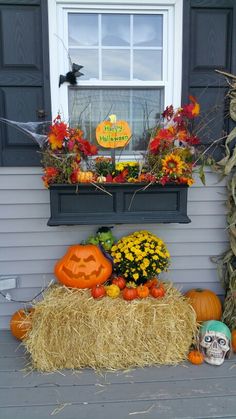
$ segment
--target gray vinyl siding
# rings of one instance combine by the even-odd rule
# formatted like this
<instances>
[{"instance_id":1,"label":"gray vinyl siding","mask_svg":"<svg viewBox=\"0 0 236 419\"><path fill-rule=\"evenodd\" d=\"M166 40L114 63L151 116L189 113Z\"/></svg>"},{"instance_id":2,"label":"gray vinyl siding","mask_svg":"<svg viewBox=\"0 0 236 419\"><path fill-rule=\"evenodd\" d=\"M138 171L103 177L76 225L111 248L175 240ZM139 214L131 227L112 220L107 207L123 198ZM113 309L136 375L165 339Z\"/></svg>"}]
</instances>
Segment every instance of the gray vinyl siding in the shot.
<instances>
[{"instance_id":1,"label":"gray vinyl siding","mask_svg":"<svg viewBox=\"0 0 236 419\"><path fill-rule=\"evenodd\" d=\"M47 222L50 210L49 205L49 193L44 187L41 180L41 172L39 168L0 168L0 275L18 275L18 289L9 291L13 299L20 300L28 300L38 293L53 277L53 268L56 261L65 253L67 246L80 242L96 231L97 226L72 226L48 227ZM193 287L200 287L209 288L223 296L223 291L219 283L215 264L211 261L211 257L220 254L228 248L228 238L226 226L226 194L225 181L218 178L216 174L207 171L206 177L207 187L203 186L199 180L189 189L188 214L192 222L186 225L181 224L119 225L114 227L113 232L117 238L139 229L145 229L150 230L165 241L171 254L172 260L170 271L163 276L174 282L177 287L184 291ZM8 328L11 314L23 305L22 303L9 302L0 296L0 328Z\"/></svg>"}]
</instances>

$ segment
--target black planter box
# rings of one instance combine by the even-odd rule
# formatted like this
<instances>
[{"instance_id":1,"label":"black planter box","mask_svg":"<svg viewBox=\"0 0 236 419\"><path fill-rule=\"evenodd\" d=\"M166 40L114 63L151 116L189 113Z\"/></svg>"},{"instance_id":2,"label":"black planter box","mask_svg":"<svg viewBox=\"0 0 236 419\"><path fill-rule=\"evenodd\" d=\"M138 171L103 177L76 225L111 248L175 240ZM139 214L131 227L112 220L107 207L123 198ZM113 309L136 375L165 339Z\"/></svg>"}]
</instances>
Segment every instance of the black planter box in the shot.
<instances>
[{"instance_id":1,"label":"black planter box","mask_svg":"<svg viewBox=\"0 0 236 419\"><path fill-rule=\"evenodd\" d=\"M87 184L70 185L64 184L50 186L50 195L51 217L48 222L48 226L69 225L86 225L91 224L95 225L126 224L163 223L188 223L191 221L187 215L187 195L188 187L185 185L167 185L163 186L155 184L148 186L142 183L136 184L117 184L98 184L98 186Z\"/></svg>"}]
</instances>

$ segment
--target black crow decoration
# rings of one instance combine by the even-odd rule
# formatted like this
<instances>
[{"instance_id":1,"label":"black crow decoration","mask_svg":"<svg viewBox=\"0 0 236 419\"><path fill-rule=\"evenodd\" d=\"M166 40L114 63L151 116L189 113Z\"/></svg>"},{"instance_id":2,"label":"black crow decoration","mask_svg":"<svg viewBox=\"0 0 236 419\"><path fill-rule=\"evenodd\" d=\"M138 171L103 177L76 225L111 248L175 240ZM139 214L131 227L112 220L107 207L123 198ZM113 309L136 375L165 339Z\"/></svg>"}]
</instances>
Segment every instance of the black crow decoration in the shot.
<instances>
[{"instance_id":1,"label":"black crow decoration","mask_svg":"<svg viewBox=\"0 0 236 419\"><path fill-rule=\"evenodd\" d=\"M64 75L60 75L59 80L59 87L65 82L67 82L72 85L76 85L77 84L76 77L80 77L85 74L81 73L83 72L78 71L83 68L83 66L73 63L72 64L72 71L67 72L65 76Z\"/></svg>"}]
</instances>

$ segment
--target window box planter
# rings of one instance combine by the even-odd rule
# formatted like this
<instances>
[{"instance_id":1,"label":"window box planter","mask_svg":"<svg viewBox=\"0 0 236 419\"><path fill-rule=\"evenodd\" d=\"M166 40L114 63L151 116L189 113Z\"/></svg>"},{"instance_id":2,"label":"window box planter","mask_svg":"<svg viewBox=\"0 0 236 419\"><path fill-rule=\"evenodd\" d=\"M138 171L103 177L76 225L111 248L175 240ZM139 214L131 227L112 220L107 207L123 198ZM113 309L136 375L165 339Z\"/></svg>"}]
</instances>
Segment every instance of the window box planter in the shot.
<instances>
[{"instance_id":1,"label":"window box planter","mask_svg":"<svg viewBox=\"0 0 236 419\"><path fill-rule=\"evenodd\" d=\"M59 184L50 186L50 198L51 216L48 222L48 226L69 225L97 225L121 224L125 223L130 224L159 223L188 223L191 221L187 215L187 195L188 187L185 185L167 185L163 186L155 184L148 186L140 183L138 184L100 184L97 186L89 184L81 184L77 185Z\"/></svg>"}]
</instances>

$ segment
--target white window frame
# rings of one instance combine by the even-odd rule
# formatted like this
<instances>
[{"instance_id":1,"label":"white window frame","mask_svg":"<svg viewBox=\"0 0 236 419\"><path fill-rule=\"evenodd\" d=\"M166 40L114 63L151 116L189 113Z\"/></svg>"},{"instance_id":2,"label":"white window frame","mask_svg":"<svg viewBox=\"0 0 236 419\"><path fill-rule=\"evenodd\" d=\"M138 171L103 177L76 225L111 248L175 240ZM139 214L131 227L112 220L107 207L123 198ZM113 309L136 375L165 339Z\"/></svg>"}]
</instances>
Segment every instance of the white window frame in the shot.
<instances>
[{"instance_id":1,"label":"white window frame","mask_svg":"<svg viewBox=\"0 0 236 419\"><path fill-rule=\"evenodd\" d=\"M163 46L166 39L168 47L167 54L163 54L163 80L146 82L144 81L121 81L116 83L108 81L97 82L86 80L77 79L78 86L86 86L90 87L105 86L115 87L119 86L123 87L127 86L132 87L160 87L164 86L164 108L172 103L174 107L180 106L181 102L182 72L182 58L183 0L148 0L148 2L137 0L120 1L110 0L104 0L100 3L93 0L80 1L76 0L49 0L48 5L49 27L49 45L51 98L52 116L54 117L59 111L62 113L64 120L68 120L68 83L63 83L59 89L58 83L60 74L65 74L70 70L69 66L67 53L68 49L67 39L68 35L67 18L67 13L71 12L92 13L119 13L136 14L134 13L150 14L159 12L163 13ZM61 39L64 43L64 48L63 45Z\"/></svg>"}]
</instances>

